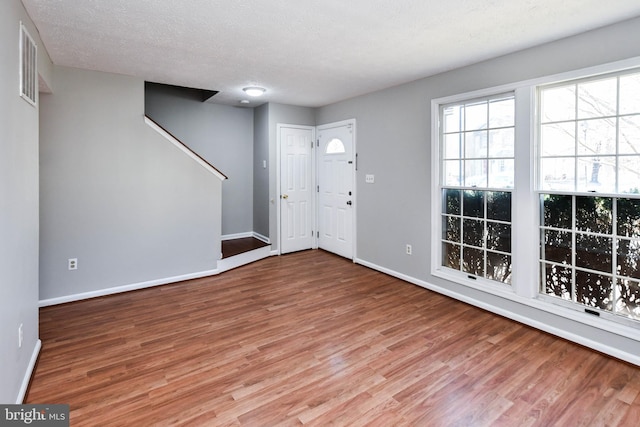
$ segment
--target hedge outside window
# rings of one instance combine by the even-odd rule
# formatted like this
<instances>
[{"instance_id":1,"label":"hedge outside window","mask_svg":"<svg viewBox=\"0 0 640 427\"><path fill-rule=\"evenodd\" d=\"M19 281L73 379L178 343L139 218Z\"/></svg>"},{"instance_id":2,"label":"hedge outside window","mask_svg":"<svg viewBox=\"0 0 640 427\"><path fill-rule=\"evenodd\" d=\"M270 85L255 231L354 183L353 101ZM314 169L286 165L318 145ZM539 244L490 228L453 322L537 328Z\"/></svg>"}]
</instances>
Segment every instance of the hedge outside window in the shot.
<instances>
[{"instance_id":1,"label":"hedge outside window","mask_svg":"<svg viewBox=\"0 0 640 427\"><path fill-rule=\"evenodd\" d=\"M515 107L513 94L441 106L441 152L442 236L442 266L459 271L473 278L479 277L506 284L511 284L512 263L511 250L511 190L514 186L514 151Z\"/></svg>"},{"instance_id":2,"label":"hedge outside window","mask_svg":"<svg viewBox=\"0 0 640 427\"><path fill-rule=\"evenodd\" d=\"M581 80L540 88L539 93L540 104L539 143L540 233L541 293L591 308L640 320L640 74L637 70L588 80Z\"/></svg>"}]
</instances>

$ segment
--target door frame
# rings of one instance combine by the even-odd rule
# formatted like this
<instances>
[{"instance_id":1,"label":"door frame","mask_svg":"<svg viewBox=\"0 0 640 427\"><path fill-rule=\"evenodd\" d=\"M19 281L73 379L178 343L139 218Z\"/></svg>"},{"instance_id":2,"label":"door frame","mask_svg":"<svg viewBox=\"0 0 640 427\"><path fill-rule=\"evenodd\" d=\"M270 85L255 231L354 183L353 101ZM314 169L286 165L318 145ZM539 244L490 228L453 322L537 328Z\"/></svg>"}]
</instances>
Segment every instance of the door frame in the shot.
<instances>
[{"instance_id":1,"label":"door frame","mask_svg":"<svg viewBox=\"0 0 640 427\"><path fill-rule=\"evenodd\" d=\"M276 216L278 243L277 255L282 255L282 243L281 204L280 197L282 193L281 188L281 128L291 128L311 130L314 143L311 153L312 157L311 184L317 189L319 184L318 179L318 164L320 156L316 154L319 147L319 139L317 136L320 130L350 125L352 129L353 141L353 157L354 167L352 172L353 192L352 223L352 262L356 263L357 255L357 211L358 207L357 198L357 175L358 165L357 142L357 133L356 118L339 121L314 126L277 123L276 128L276 194L275 198L276 206ZM314 235L312 241L312 249L317 249L318 245L319 215L318 211L319 201L319 193L316 191L313 198L312 221L314 228Z\"/></svg>"},{"instance_id":2,"label":"door frame","mask_svg":"<svg viewBox=\"0 0 640 427\"><path fill-rule=\"evenodd\" d=\"M282 234L283 228L281 223L282 215L281 211L282 207L281 198L282 193L281 184L281 165L282 161L281 144L282 128L289 128L311 130L311 140L313 143L311 150L311 161L310 180L312 188L317 188L316 159L317 132L315 126L286 124L282 123L278 123L276 127L277 128L276 137L276 194L275 198L276 206L276 213L278 244L277 254L282 256ZM314 230L312 241L312 249L317 249L318 245L317 233L317 191L312 200L311 216L310 223L313 224Z\"/></svg>"},{"instance_id":3,"label":"door frame","mask_svg":"<svg viewBox=\"0 0 640 427\"><path fill-rule=\"evenodd\" d=\"M356 118L339 121L315 126L316 142L315 148L319 150L319 138L317 136L322 130L345 126L350 126L352 131L353 166L352 173L353 193L352 197L353 203L351 211L352 215L351 221L352 225L352 256L351 260L355 263L357 258L357 211L358 207L357 198L357 172L358 168L357 133ZM316 229L318 229L320 221L320 215L318 211L319 207L319 200L320 194L316 191L316 199L315 203L316 207ZM317 185L321 185L318 175L320 158L322 157L318 154L315 158L316 181ZM318 238L316 237L315 245L318 246Z\"/></svg>"}]
</instances>

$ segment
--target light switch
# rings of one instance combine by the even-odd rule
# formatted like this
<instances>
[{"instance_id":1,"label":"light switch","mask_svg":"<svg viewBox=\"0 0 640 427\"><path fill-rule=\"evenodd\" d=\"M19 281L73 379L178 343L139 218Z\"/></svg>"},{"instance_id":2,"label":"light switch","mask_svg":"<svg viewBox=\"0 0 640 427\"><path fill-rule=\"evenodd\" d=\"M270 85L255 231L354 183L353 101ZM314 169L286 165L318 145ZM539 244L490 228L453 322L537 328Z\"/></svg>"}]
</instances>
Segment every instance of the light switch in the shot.
<instances>
[{"instance_id":1,"label":"light switch","mask_svg":"<svg viewBox=\"0 0 640 427\"><path fill-rule=\"evenodd\" d=\"M371 184L375 183L374 182L374 175L372 174L366 174L365 177L365 182Z\"/></svg>"}]
</instances>

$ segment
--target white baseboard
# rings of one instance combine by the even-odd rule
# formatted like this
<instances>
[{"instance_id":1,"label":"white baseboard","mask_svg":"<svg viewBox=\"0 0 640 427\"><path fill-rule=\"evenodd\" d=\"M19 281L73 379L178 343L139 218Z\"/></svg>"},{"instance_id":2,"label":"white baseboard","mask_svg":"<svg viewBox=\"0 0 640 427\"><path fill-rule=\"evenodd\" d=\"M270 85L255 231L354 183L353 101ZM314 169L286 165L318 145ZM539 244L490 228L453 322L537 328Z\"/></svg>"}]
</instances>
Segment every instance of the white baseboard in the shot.
<instances>
[{"instance_id":1,"label":"white baseboard","mask_svg":"<svg viewBox=\"0 0 640 427\"><path fill-rule=\"evenodd\" d=\"M271 242L269 238L260 234L256 232L253 232L253 237L264 242L268 244L271 244Z\"/></svg>"},{"instance_id":2,"label":"white baseboard","mask_svg":"<svg viewBox=\"0 0 640 427\"><path fill-rule=\"evenodd\" d=\"M216 269L192 273L149 281L102 289L94 291L41 300L39 302L39 307L43 307L71 302L136 290L178 282L193 279L216 275L234 268L274 255L278 255L277 251L272 251L270 245L257 249L228 258L218 260Z\"/></svg>"},{"instance_id":3,"label":"white baseboard","mask_svg":"<svg viewBox=\"0 0 640 427\"><path fill-rule=\"evenodd\" d=\"M37 338L36 344L33 351L26 371L15 403L18 404L22 404L26 395L31 379L32 378L42 345L41 340Z\"/></svg>"},{"instance_id":4,"label":"white baseboard","mask_svg":"<svg viewBox=\"0 0 640 427\"><path fill-rule=\"evenodd\" d=\"M120 293L135 290L167 284L187 280L215 275L219 273L219 268L213 270L203 271L194 273L148 281L98 290L94 291L43 300L39 300L39 306L43 307L92 298Z\"/></svg>"},{"instance_id":5,"label":"white baseboard","mask_svg":"<svg viewBox=\"0 0 640 427\"><path fill-rule=\"evenodd\" d=\"M452 290L398 272L358 258L354 258L354 262L424 288L483 309L593 349L636 365L640 367L640 354L625 351L556 326L535 319L507 309L478 300ZM270 245L229 258L219 260L217 269L116 287L78 294L43 300L38 303L40 307L59 304L161 285L192 279L215 275L280 253L276 250L272 250ZM30 363L34 364L28 369L33 369L40 349L41 344L39 340ZM533 303L514 301L526 306L542 310ZM551 313L562 318L563 314L554 312ZM28 381L23 386L25 393Z\"/></svg>"},{"instance_id":6,"label":"white baseboard","mask_svg":"<svg viewBox=\"0 0 640 427\"><path fill-rule=\"evenodd\" d=\"M270 245L265 247L224 259L219 260L217 269L143 282L127 285L115 287L61 297L48 299L39 301L39 307L43 307L97 297L168 284L186 280L216 275L221 273L274 255L278 255L277 251L272 251ZM38 339L35 347L19 393L16 399L16 404L22 404L24 400L31 379L34 372L37 361L42 344L40 339Z\"/></svg>"},{"instance_id":7,"label":"white baseboard","mask_svg":"<svg viewBox=\"0 0 640 427\"><path fill-rule=\"evenodd\" d=\"M361 259L354 259L354 262L424 288L494 313L518 322L557 336L625 361L635 365L640 366L640 354L627 352L615 347L610 346L564 329L551 325L503 308L480 301L443 287L424 281L415 278L366 261ZM559 316L563 316L561 314L553 313Z\"/></svg>"},{"instance_id":8,"label":"white baseboard","mask_svg":"<svg viewBox=\"0 0 640 427\"><path fill-rule=\"evenodd\" d=\"M221 236L221 241L226 241L235 239L246 238L252 237L262 241L269 244L271 243L269 238L260 234L256 232L242 232L244 233L239 233L229 234Z\"/></svg>"},{"instance_id":9,"label":"white baseboard","mask_svg":"<svg viewBox=\"0 0 640 427\"><path fill-rule=\"evenodd\" d=\"M253 237L253 232L245 232L241 233L237 233L224 235L221 236L221 241L225 241L230 240L244 238Z\"/></svg>"},{"instance_id":10,"label":"white baseboard","mask_svg":"<svg viewBox=\"0 0 640 427\"><path fill-rule=\"evenodd\" d=\"M238 267L244 265L266 258L272 255L271 246L266 246L261 248L260 248L231 257L222 259L218 261L218 269L219 273L221 273Z\"/></svg>"}]
</instances>

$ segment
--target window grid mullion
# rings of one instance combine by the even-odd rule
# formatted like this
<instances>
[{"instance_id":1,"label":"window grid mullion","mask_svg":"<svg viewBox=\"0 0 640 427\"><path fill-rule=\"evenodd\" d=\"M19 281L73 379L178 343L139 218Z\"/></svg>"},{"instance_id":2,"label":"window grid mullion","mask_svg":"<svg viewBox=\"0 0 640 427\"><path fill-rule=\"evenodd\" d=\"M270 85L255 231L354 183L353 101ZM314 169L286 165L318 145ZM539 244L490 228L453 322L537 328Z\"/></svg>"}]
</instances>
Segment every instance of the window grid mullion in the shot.
<instances>
[{"instance_id":1,"label":"window grid mullion","mask_svg":"<svg viewBox=\"0 0 640 427\"><path fill-rule=\"evenodd\" d=\"M590 306L594 303L592 289L585 289L586 283L581 284L577 283L578 271L598 275L610 277L605 283L611 280L611 284L600 283L599 296L595 307L614 314L623 315L616 304L622 295L622 289L619 285L621 277L619 269L620 265L618 254L620 250L632 252L636 249L622 249L621 245L623 238L618 235L619 221L618 217L620 192L624 189L622 183L622 172L623 162L628 154L622 154L622 147L621 128L622 124L621 111L621 79L620 74L615 77L615 92L614 105L614 113L603 116L594 117L594 120L609 119L609 124L614 132L613 139L613 153L598 155L594 151L593 156L585 154L581 156L580 137L580 123L584 123L589 118L580 118L580 112L585 100L581 105L581 100L590 95L589 91L581 95L581 83L585 80L577 81L564 86L568 88L573 88L573 129L574 133L573 144L573 157L574 177L572 185L573 193L558 190L551 193L571 195L571 247L571 301L581 306ZM578 228L578 197L593 197L589 175L593 179L594 170L588 171L588 161L583 166L584 159L594 157L593 161L614 168L609 182L613 189L610 193L597 195L609 199L611 203L611 232L602 232L595 229L588 231L589 227L584 230ZM577 247L578 234L581 242L585 236L593 236L603 239L610 239L608 250L610 255L599 253L604 248L598 249L589 244L581 249ZM592 255L605 258L610 264L610 271L606 272L585 268L591 265L589 260ZM545 246L545 230L553 228L546 227L541 221L540 234L540 249L541 265L547 264ZM541 196L540 203L544 202L542 180L540 184ZM596 107L600 101L597 95L592 94ZM546 284L542 284L540 291L546 294ZM549 157L564 157L560 155L554 156L545 156L539 155L538 159ZM578 255L582 259L580 268L577 264ZM584 296L579 298L578 293L579 289ZM539 120L538 127L542 126L543 122ZM545 274L543 266L540 274ZM542 110L538 117L544 116ZM632 194L627 197L636 198ZM567 124L570 119L562 122ZM584 144L590 144L585 139ZM580 171L579 166L585 170Z\"/></svg>"},{"instance_id":2,"label":"window grid mullion","mask_svg":"<svg viewBox=\"0 0 640 427\"><path fill-rule=\"evenodd\" d=\"M629 79L629 87L626 79L620 76L640 72L640 67L617 73L602 74L580 79L568 80L552 85L529 86L531 108L535 106L538 119L531 118L532 134L538 143L531 151L531 158L517 148L516 155L519 159L527 158L531 162L533 182L533 192L525 188L522 192L530 195L529 202L533 204L536 200L541 208L537 215L544 215L543 201L547 195L566 195L559 213L564 219L560 226L565 228L555 228L556 220L548 221L552 226L545 225L546 220L537 218L528 223L537 228L537 251L539 260L522 261L524 250L512 249L513 256L529 266L537 265L537 285L530 288L550 297L562 295L560 299L544 298L545 302L557 300L557 304L582 311L586 308L594 308L600 312L600 319L612 319L636 325L640 319L637 305L638 285L638 270L636 264L640 239L637 235L636 214L633 210L640 198L640 194L634 194L635 181L633 172L637 170L639 152L635 149L634 128L639 113L630 108L624 112L621 107L634 104L627 103L627 92L635 80ZM460 125L458 147L460 151L458 163L460 182L455 181L455 162L447 163L449 173L439 174L443 180L440 188L447 182L461 191L505 191L501 189L489 187L490 183L503 182L491 180L491 170L500 171L500 161L489 157L490 153L502 153L502 134L496 134L496 146L491 145L492 130L488 120L492 116L487 105L487 129L475 129L474 140L468 139L465 124L469 121L476 122L478 108L473 110L473 116L467 117L466 106L471 107L471 100L459 101L462 95L446 98L459 103L454 107L461 111L450 110L455 122L448 121L452 129L457 121ZM468 243L479 244L478 238L479 224L467 223L467 230L463 229L464 218L461 212L456 220L460 228L459 245L460 269L464 271L463 262L463 250L470 247L476 251L467 254L468 271L479 271L482 265L485 277L491 277L489 257L489 242L495 248L504 248L501 240L507 233L503 226L495 227L494 222L503 223L488 219L489 202L485 196L484 201L482 264L478 248L463 244L465 231ZM551 144L562 143L548 156L542 156L541 134L543 113L556 124L562 124L549 132ZM534 104L535 88L540 101L546 88L561 88L565 91L549 96L550 100L559 99L563 103L549 102L549 110L541 103ZM533 231L516 229L520 217L514 217L512 227L512 248L520 248L514 243L516 234L522 231L529 237ZM606 208L593 200L586 204L584 197L608 198ZM455 260L452 244L446 247L441 244L442 250L451 250L451 257L447 258L453 267ZM604 85L582 85L605 77L610 80ZM486 174L486 188L472 186L480 181L480 173ZM480 158L478 152L486 153L483 172ZM606 153L599 155L598 141L602 142ZM515 161L515 168L521 170L526 169L521 162ZM473 282L457 275L461 281L473 286ZM569 117L572 109L574 116L572 120L560 120L561 117ZM486 139L486 147L480 151L481 138ZM611 231L601 229L607 221L611 226ZM496 266L495 277L505 271ZM540 161L547 158L564 158L565 160ZM519 174L516 181L521 185L525 181ZM453 278L451 270L441 277ZM603 207L611 219L602 217ZM448 141L447 149L454 147L453 141ZM575 102L571 109L567 107L572 98ZM632 281L630 290L623 282ZM474 104L481 104L493 98L487 98ZM559 231L566 232L562 236L552 233ZM573 178L567 175L573 166ZM449 228L448 223L442 221L442 226ZM453 236L443 235L442 241ZM440 157L440 164L444 165L444 157ZM526 279L532 274L517 277ZM477 203L469 199L475 209ZM461 197L460 205L462 210L464 202ZM549 218L560 218L552 213ZM516 215L520 205L515 205ZM567 134L573 130L573 138ZM611 238L607 246L605 238ZM632 117L627 124L626 116ZM572 292L569 299L566 291ZM599 322L598 318L594 318L593 323ZM521 193L519 188L513 194ZM437 161L437 153L432 160ZM634 199L628 204L626 199ZM608 112L615 109L614 115ZM627 129L630 133L622 134ZM571 218L565 216L570 212ZM438 270L432 266L432 271Z\"/></svg>"},{"instance_id":3,"label":"window grid mullion","mask_svg":"<svg viewBox=\"0 0 640 427\"><path fill-rule=\"evenodd\" d=\"M466 274L484 278L493 277L493 272L489 274L488 269L492 265L489 261L488 241L489 237L488 220L488 204L487 195L493 191L503 191L513 194L513 177L508 188L501 186L501 181L491 182L498 187L489 187L490 171L489 155L492 149L489 139L494 125L499 126L495 129L515 129L515 123L503 127L502 113L501 109L496 110L497 117L490 110L491 101L498 98L490 96L482 100L467 101L440 107L440 141L440 164L445 165L453 160L458 161L458 181L450 180L451 175L443 167L443 173L439 174L440 182L440 189L448 188L447 183L459 190L461 195L459 220L460 232L460 240L458 250L460 260L459 269ZM464 215L466 203L463 196L467 190L482 193L483 198L480 212L474 213L480 217L468 217ZM459 154L456 159L445 150L448 148L446 136L459 134L457 145ZM470 117L467 110L471 106L485 107L484 118L478 116ZM514 156L499 155L504 151L498 151L496 159L492 158L498 169L500 160L513 161ZM445 126L447 114L454 114L458 129L454 129L456 123L449 122L450 127ZM509 280L501 283L510 284L511 266L506 266L498 272L509 274ZM439 237L441 250L445 250L444 243L450 243L444 234ZM498 149L502 149L504 144L514 144L514 140L501 140ZM446 267L454 264L441 257L440 264ZM505 224L511 227L512 221L495 220L495 224ZM511 92L511 108L515 109L515 96ZM512 252L495 251L507 257L512 257ZM441 215L444 219L439 227L448 227L445 215ZM477 118L479 127L468 121ZM475 179L482 179L481 185L475 186ZM465 224L465 218L479 222ZM515 111L507 111L506 114L515 117ZM490 124L491 117L498 118L495 123ZM465 266L465 254L468 262L474 263ZM475 201L467 200L475 206ZM450 245L447 250L454 249ZM511 167L510 173L514 173ZM482 235L476 235L480 231Z\"/></svg>"},{"instance_id":4,"label":"window grid mullion","mask_svg":"<svg viewBox=\"0 0 640 427\"><path fill-rule=\"evenodd\" d=\"M490 116L490 104L488 100L486 102L487 107L486 108L486 128L484 132L486 136L485 162L485 166L486 182L488 188L489 186L489 151L490 153L489 129L491 129ZM486 227L486 197L485 199L485 229ZM486 251L485 253L485 265L486 263ZM486 235L485 237L485 248L486 246ZM486 264L485 266L485 276L486 274Z\"/></svg>"},{"instance_id":5,"label":"window grid mullion","mask_svg":"<svg viewBox=\"0 0 640 427\"><path fill-rule=\"evenodd\" d=\"M577 230L576 207L576 197L574 194L572 197L572 228L571 232L572 242L572 249L571 254L572 258L571 262L572 262L571 270L572 274L571 285L572 286L571 297L572 302L577 303L577 294L576 271L577 249L577 244L576 240Z\"/></svg>"},{"instance_id":6,"label":"window grid mullion","mask_svg":"<svg viewBox=\"0 0 640 427\"><path fill-rule=\"evenodd\" d=\"M483 198L483 269L484 277L487 277L487 260L488 252L487 254L488 247L487 240L488 232L487 221L487 217L488 191L484 191L485 194ZM487 142L487 151L489 144ZM488 174L488 169L486 173ZM488 112L488 106L487 109ZM488 181L488 175L487 179Z\"/></svg>"},{"instance_id":7,"label":"window grid mullion","mask_svg":"<svg viewBox=\"0 0 640 427\"><path fill-rule=\"evenodd\" d=\"M574 86L574 151L574 176L573 189L575 193L578 189L578 155L579 149L578 145L579 133L578 125L579 109L578 105L579 101L579 88L577 82ZM572 283L575 283L575 278L574 278ZM573 275L575 276L575 270ZM575 291L574 294L575 297Z\"/></svg>"},{"instance_id":8,"label":"window grid mullion","mask_svg":"<svg viewBox=\"0 0 640 427\"><path fill-rule=\"evenodd\" d=\"M464 236L465 232L464 227L464 198L463 191L459 191L460 205L460 219L459 217L460 225L460 245L459 252L460 250L459 259L460 257L459 269L462 273L464 270L464 241L465 237Z\"/></svg>"},{"instance_id":9,"label":"window grid mullion","mask_svg":"<svg viewBox=\"0 0 640 427\"><path fill-rule=\"evenodd\" d=\"M617 253L618 242L617 223L617 198L613 198L612 203L612 253L612 290L611 294L612 300L612 313L617 314L618 289L618 268L617 264L618 260ZM618 79L618 86L619 84L619 77Z\"/></svg>"},{"instance_id":10,"label":"window grid mullion","mask_svg":"<svg viewBox=\"0 0 640 427\"><path fill-rule=\"evenodd\" d=\"M620 133L620 75L616 79L616 111L615 144L616 161L615 176L615 185L614 187L616 192L620 192L620 175L619 177L620 169L620 141L619 137Z\"/></svg>"}]
</instances>

